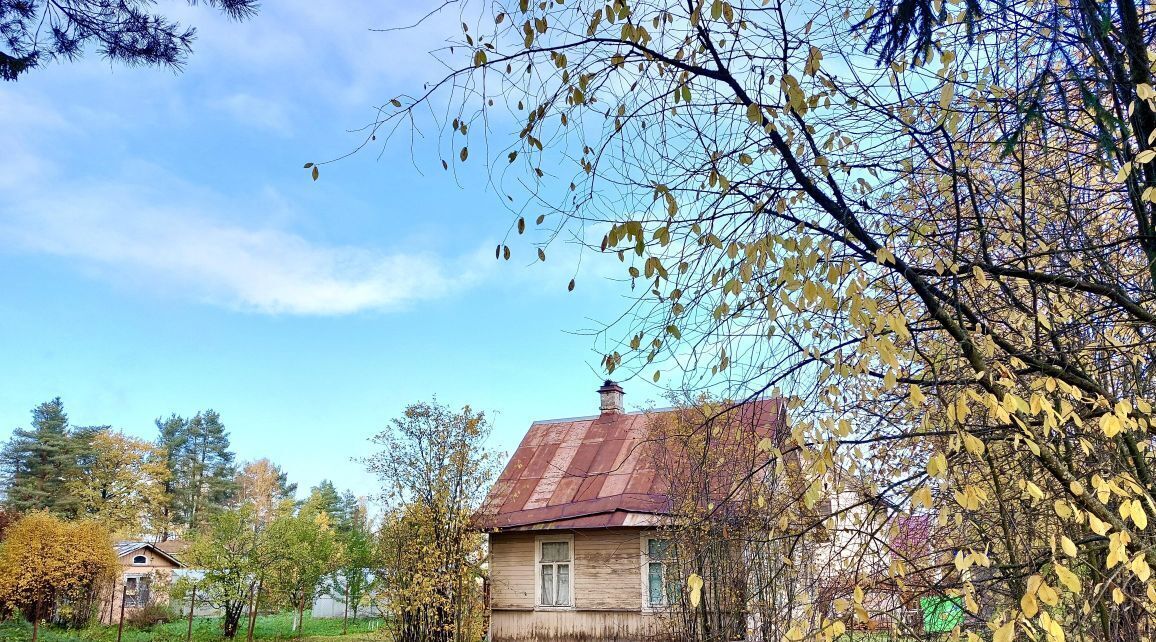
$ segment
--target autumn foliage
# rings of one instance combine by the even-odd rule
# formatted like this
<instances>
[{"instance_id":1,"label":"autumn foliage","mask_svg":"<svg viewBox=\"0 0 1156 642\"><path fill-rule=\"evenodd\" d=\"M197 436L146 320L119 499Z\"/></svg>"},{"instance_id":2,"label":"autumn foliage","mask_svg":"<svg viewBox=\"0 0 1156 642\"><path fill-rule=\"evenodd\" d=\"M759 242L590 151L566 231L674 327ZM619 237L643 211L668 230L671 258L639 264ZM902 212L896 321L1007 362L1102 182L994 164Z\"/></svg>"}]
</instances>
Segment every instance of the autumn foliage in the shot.
<instances>
[{"instance_id":1,"label":"autumn foliage","mask_svg":"<svg viewBox=\"0 0 1156 642\"><path fill-rule=\"evenodd\" d=\"M92 616L102 591L106 592L119 566L107 530L95 521L64 521L45 512L36 511L24 516L7 530L5 539L0 546L0 602L8 611L18 611L26 618L63 620L77 624L86 624Z\"/></svg>"}]
</instances>

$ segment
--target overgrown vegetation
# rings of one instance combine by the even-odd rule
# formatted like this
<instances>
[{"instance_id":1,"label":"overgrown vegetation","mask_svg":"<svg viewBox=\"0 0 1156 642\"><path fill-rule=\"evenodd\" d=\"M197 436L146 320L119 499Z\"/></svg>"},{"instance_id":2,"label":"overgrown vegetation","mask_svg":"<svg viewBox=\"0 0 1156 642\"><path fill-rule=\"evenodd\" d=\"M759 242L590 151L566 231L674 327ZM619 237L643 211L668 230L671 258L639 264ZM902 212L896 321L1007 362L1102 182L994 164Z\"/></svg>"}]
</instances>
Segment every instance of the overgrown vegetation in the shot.
<instances>
[{"instance_id":1,"label":"overgrown vegetation","mask_svg":"<svg viewBox=\"0 0 1156 642\"><path fill-rule=\"evenodd\" d=\"M390 508L381 528L378 574L393 628L392 635L401 642L470 642L481 638L484 609L482 589L485 535L470 527L470 522L494 476L495 458L485 445L491 427L485 416L467 407L457 411L435 401L407 406L402 416L393 420L388 430L373 438L382 450L368 459L367 466L381 478Z\"/></svg>"}]
</instances>

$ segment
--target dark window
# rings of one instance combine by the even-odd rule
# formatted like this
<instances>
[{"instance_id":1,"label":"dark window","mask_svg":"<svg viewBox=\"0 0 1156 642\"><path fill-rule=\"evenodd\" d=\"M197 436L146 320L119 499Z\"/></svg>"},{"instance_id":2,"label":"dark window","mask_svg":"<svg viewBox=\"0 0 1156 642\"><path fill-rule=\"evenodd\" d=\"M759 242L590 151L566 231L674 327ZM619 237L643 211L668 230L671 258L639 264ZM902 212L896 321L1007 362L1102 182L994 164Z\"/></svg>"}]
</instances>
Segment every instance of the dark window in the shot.
<instances>
[{"instance_id":1,"label":"dark window","mask_svg":"<svg viewBox=\"0 0 1156 642\"><path fill-rule=\"evenodd\" d=\"M150 579L147 577L137 577L127 577L125 581L126 586L125 597L125 606L129 608L142 607L147 605L150 600Z\"/></svg>"},{"instance_id":2,"label":"dark window","mask_svg":"<svg viewBox=\"0 0 1156 642\"><path fill-rule=\"evenodd\" d=\"M133 564L138 565L142 565L147 564L147 560L146 556L142 555L138 555L133 558Z\"/></svg>"}]
</instances>

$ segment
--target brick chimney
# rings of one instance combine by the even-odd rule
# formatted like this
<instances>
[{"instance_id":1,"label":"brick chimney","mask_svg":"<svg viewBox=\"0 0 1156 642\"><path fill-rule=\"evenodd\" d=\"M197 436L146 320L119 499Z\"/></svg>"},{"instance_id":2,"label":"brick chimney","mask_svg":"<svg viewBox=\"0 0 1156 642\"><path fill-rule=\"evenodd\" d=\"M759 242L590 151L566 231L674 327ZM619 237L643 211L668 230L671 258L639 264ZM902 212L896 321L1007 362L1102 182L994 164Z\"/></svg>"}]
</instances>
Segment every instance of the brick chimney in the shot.
<instances>
[{"instance_id":1,"label":"brick chimney","mask_svg":"<svg viewBox=\"0 0 1156 642\"><path fill-rule=\"evenodd\" d=\"M601 414L620 414L624 412L623 394L625 394L621 386L608 378L598 390L600 397L600 408Z\"/></svg>"}]
</instances>

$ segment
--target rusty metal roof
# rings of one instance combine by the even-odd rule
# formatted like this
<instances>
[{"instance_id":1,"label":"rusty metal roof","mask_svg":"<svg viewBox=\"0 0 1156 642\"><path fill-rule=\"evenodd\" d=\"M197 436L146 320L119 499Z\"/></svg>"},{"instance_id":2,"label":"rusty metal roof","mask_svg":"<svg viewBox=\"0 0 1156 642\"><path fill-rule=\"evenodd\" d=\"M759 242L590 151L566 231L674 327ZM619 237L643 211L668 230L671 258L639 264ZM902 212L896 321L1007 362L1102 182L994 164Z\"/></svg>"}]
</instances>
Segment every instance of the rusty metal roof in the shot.
<instances>
[{"instance_id":1,"label":"rusty metal roof","mask_svg":"<svg viewBox=\"0 0 1156 642\"><path fill-rule=\"evenodd\" d=\"M636 413L604 413L600 416L534 422L488 495L473 523L480 528L492 530L562 529L657 525L671 511L667 481L656 465L659 456L649 432L653 420L679 411L668 410ZM761 437L774 434L785 418L778 399L751 401L736 407L731 414L751 428L751 434Z\"/></svg>"}]
</instances>

